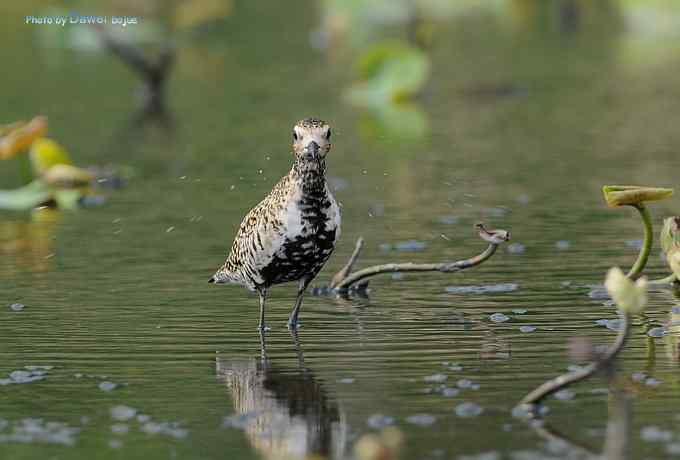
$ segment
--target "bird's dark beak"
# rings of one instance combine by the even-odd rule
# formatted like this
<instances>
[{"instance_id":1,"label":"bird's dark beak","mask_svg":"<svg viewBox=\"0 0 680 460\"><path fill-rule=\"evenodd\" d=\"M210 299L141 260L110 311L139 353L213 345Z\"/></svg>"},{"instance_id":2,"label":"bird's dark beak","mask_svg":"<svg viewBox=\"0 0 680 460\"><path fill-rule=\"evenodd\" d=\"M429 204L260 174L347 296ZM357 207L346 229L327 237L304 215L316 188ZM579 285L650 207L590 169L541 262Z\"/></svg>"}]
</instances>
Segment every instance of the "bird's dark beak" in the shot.
<instances>
[{"instance_id":1,"label":"bird's dark beak","mask_svg":"<svg viewBox=\"0 0 680 460\"><path fill-rule=\"evenodd\" d=\"M313 141L306 145L305 151L307 160L312 160L316 158L317 157L320 146L314 141Z\"/></svg>"}]
</instances>

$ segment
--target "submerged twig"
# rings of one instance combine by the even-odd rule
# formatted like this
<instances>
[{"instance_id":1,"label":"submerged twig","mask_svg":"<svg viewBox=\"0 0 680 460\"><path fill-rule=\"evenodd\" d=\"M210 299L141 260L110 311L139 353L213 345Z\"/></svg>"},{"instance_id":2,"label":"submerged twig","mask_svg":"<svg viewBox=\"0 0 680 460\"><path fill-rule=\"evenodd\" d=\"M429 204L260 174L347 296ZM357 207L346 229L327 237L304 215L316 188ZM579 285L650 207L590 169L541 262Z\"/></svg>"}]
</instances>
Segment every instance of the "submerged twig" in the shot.
<instances>
[{"instance_id":1,"label":"submerged twig","mask_svg":"<svg viewBox=\"0 0 680 460\"><path fill-rule=\"evenodd\" d=\"M580 370L561 375L544 383L525 396L521 401L519 406L525 406L531 409L546 397L570 385L583 380L604 369L610 369L615 358L624 346L630 330L630 315L622 311L619 311L621 322L620 328L615 341L600 358Z\"/></svg>"},{"instance_id":2,"label":"submerged twig","mask_svg":"<svg viewBox=\"0 0 680 460\"><path fill-rule=\"evenodd\" d=\"M334 275L329 285L331 289L335 289L341 281L349 276L363 248L363 237L359 237L356 242L354 250L348 261L343 268Z\"/></svg>"},{"instance_id":3,"label":"submerged twig","mask_svg":"<svg viewBox=\"0 0 680 460\"><path fill-rule=\"evenodd\" d=\"M371 277L381 274L403 272L435 272L449 273L456 272L479 265L489 258L496 252L498 245L510 240L510 233L504 230L490 230L480 223L475 226L478 230L480 237L489 243L488 247L480 254L470 258L453 262L435 263L393 263L371 266L352 273L351 271L360 253L363 243L363 239L359 238L354 251L348 262L332 279L330 287L338 291L345 291Z\"/></svg>"}]
</instances>

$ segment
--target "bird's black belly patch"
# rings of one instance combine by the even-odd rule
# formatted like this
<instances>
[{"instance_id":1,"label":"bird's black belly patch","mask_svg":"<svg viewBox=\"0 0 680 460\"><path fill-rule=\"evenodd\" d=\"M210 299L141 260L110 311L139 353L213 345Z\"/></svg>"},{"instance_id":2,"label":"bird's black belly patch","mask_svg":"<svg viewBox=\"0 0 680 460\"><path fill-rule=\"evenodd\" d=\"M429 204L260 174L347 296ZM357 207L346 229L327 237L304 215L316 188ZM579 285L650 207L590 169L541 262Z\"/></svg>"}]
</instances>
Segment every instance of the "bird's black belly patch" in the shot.
<instances>
[{"instance_id":1,"label":"bird's black belly patch","mask_svg":"<svg viewBox=\"0 0 680 460\"><path fill-rule=\"evenodd\" d=\"M278 255L275 255L271 262L261 270L262 276L267 284L274 284L298 280L307 275L314 277L320 270L333 251L336 231L324 230L318 233L307 236L301 236L293 240L286 241Z\"/></svg>"},{"instance_id":2,"label":"bird's black belly patch","mask_svg":"<svg viewBox=\"0 0 680 460\"><path fill-rule=\"evenodd\" d=\"M298 280L305 276L315 277L334 250L336 233L335 225L331 225L332 230L326 229L330 219L329 212L331 202L325 192L307 193L297 202L301 215L301 222L303 230L299 235L292 236L283 243L281 250L277 253L269 264L261 270L261 274L266 284L274 284Z\"/></svg>"}]
</instances>

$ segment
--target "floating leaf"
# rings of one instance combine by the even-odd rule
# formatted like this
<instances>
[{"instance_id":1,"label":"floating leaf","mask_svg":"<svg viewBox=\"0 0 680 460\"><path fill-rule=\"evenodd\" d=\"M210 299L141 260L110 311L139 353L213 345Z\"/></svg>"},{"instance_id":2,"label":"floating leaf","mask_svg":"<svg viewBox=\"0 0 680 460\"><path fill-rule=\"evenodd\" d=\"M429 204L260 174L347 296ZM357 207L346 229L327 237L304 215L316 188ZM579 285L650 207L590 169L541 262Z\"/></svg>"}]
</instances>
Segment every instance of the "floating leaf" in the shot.
<instances>
[{"instance_id":1,"label":"floating leaf","mask_svg":"<svg viewBox=\"0 0 680 460\"><path fill-rule=\"evenodd\" d=\"M604 186L602 190L607 204L611 207L616 207L626 205L638 205L647 201L657 201L665 199L673 195L674 190L670 188L663 188L632 186L616 186Z\"/></svg>"},{"instance_id":2,"label":"floating leaf","mask_svg":"<svg viewBox=\"0 0 680 460\"><path fill-rule=\"evenodd\" d=\"M43 180L35 180L29 184L14 190L0 190L0 209L15 210L27 210L35 207L47 202L51 199L51 194L49 189Z\"/></svg>"},{"instance_id":3,"label":"floating leaf","mask_svg":"<svg viewBox=\"0 0 680 460\"><path fill-rule=\"evenodd\" d=\"M430 68L430 62L428 56L419 49L397 42L385 42L370 47L359 60L357 66L357 72L360 82L354 85L347 93L350 100L357 105L368 106L381 105L390 102L396 102L405 100L421 91L429 78Z\"/></svg>"},{"instance_id":4,"label":"floating leaf","mask_svg":"<svg viewBox=\"0 0 680 460\"><path fill-rule=\"evenodd\" d=\"M93 181L94 177L92 173L84 169L74 166L66 164L56 164L50 168L43 174L43 178L47 184L54 187L65 188L83 187L88 186Z\"/></svg>"},{"instance_id":5,"label":"floating leaf","mask_svg":"<svg viewBox=\"0 0 680 460\"><path fill-rule=\"evenodd\" d=\"M69 165L73 164L67 152L56 142L47 138L41 138L34 141L30 151L30 157L33 170L35 177L39 177L46 173L49 169L58 164Z\"/></svg>"},{"instance_id":6,"label":"floating leaf","mask_svg":"<svg viewBox=\"0 0 680 460\"><path fill-rule=\"evenodd\" d=\"M0 127L0 160L7 159L26 149L38 138L45 135L47 131L47 118L43 116L37 116L27 123L22 121L6 125Z\"/></svg>"}]
</instances>

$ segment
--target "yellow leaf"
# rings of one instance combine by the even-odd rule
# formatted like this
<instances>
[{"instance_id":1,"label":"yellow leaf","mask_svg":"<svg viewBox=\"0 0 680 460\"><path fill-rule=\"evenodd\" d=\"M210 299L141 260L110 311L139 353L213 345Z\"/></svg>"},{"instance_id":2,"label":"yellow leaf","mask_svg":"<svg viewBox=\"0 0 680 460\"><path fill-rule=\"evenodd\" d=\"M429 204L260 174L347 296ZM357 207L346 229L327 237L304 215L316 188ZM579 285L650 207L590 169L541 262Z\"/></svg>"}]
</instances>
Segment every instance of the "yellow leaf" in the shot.
<instances>
[{"instance_id":1,"label":"yellow leaf","mask_svg":"<svg viewBox=\"0 0 680 460\"><path fill-rule=\"evenodd\" d=\"M43 116L37 116L27 123L23 122L18 122L3 126L0 126L0 160L8 159L20 152L26 149L38 138L47 134L47 118Z\"/></svg>"},{"instance_id":2,"label":"yellow leaf","mask_svg":"<svg viewBox=\"0 0 680 460\"><path fill-rule=\"evenodd\" d=\"M72 165L72 162L68 154L59 144L52 140L47 138L41 138L33 142L30 151L30 158L34 175L39 177L46 173L49 169L58 164Z\"/></svg>"}]
</instances>

